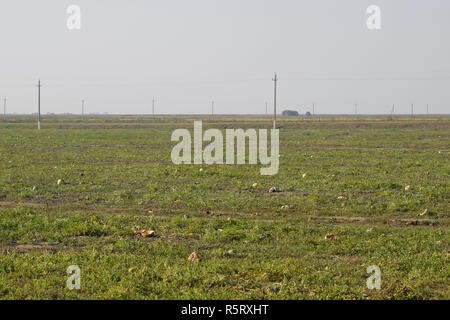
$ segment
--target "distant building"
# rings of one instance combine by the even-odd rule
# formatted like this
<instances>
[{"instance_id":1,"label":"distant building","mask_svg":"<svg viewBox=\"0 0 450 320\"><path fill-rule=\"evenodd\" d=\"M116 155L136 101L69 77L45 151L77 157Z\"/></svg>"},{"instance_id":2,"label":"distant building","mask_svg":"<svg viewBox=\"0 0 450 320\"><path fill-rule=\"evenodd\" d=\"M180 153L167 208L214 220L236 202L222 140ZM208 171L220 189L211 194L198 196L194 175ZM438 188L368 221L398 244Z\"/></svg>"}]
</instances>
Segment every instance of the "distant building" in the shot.
<instances>
[{"instance_id":1,"label":"distant building","mask_svg":"<svg viewBox=\"0 0 450 320\"><path fill-rule=\"evenodd\" d=\"M284 116L293 117L298 117L299 115L300 114L296 111L288 110L286 110L282 112L283 117Z\"/></svg>"},{"instance_id":2,"label":"distant building","mask_svg":"<svg viewBox=\"0 0 450 320\"><path fill-rule=\"evenodd\" d=\"M306 112L305 116L310 117L312 116L311 112L307 111L309 112Z\"/></svg>"}]
</instances>

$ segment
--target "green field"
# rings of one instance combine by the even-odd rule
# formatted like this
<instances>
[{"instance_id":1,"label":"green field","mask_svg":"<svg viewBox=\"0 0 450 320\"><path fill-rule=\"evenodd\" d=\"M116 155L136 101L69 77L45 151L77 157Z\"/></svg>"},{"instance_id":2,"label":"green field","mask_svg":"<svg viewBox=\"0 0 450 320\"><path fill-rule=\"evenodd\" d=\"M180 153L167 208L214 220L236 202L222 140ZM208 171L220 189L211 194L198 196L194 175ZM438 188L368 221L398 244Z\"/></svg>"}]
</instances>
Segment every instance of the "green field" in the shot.
<instances>
[{"instance_id":1,"label":"green field","mask_svg":"<svg viewBox=\"0 0 450 320\"><path fill-rule=\"evenodd\" d=\"M0 124L0 299L450 299L449 279L450 219L449 197L450 193L450 118L395 118L280 120L280 168L278 176L260 176L260 165L174 165L171 161L171 132L178 127L192 129L194 118L166 117L44 117L41 131L37 131L34 117L11 116ZM270 120L260 118L204 117L204 128L271 128ZM381 267L381 290L369 290L366 285L367 268L373 264ZM66 268L77 264L81 269L81 290L68 290ZM133 233L135 226L156 230L156 237L143 238ZM187 256L196 251L201 259L192 263ZM282 192L268 193L274 185Z\"/></svg>"}]
</instances>

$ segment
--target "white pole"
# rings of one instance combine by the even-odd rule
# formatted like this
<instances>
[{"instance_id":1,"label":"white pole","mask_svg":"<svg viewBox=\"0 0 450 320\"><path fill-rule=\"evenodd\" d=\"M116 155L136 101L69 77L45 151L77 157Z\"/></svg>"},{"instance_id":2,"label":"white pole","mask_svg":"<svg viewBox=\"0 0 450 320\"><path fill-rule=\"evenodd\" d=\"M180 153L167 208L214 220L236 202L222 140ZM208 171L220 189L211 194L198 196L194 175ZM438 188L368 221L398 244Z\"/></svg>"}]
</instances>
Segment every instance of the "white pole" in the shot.
<instances>
[{"instance_id":1,"label":"white pole","mask_svg":"<svg viewBox=\"0 0 450 320\"><path fill-rule=\"evenodd\" d=\"M278 80L276 72L275 75L273 79L272 79L274 82L274 113L273 124L273 128L276 129L276 122L277 104L277 82Z\"/></svg>"},{"instance_id":2,"label":"white pole","mask_svg":"<svg viewBox=\"0 0 450 320\"><path fill-rule=\"evenodd\" d=\"M41 96L40 92L41 90L41 83L39 79L38 83L37 88L38 86L38 130L42 129L41 128L40 121L40 112Z\"/></svg>"}]
</instances>

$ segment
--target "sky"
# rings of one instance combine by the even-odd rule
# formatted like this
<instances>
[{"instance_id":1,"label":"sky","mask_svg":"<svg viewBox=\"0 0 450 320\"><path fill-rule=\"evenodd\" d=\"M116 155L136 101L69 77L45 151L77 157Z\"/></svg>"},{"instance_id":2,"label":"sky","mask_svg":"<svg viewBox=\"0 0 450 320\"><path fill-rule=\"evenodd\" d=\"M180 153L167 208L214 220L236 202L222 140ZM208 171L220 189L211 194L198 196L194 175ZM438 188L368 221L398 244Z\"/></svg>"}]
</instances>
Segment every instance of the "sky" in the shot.
<instances>
[{"instance_id":1,"label":"sky","mask_svg":"<svg viewBox=\"0 0 450 320\"><path fill-rule=\"evenodd\" d=\"M81 113L81 99L86 101L86 113L135 114L150 114L154 98L157 114L210 114L213 99L216 114L263 114L268 103L270 113L273 109L273 72L278 74L278 110L311 111L314 102L316 114L353 114L357 103L359 114L389 114L395 103L395 114L409 114L413 103L415 113L425 113L427 103L431 114L448 114L450 110L450 1L442 0L227 0L0 0L0 98L7 98L7 113L33 113L37 111L37 80L42 80L42 113ZM81 10L81 30L67 29L67 7L76 4ZM381 8L381 30L368 30L366 23L369 16L366 11L371 4Z\"/></svg>"}]
</instances>

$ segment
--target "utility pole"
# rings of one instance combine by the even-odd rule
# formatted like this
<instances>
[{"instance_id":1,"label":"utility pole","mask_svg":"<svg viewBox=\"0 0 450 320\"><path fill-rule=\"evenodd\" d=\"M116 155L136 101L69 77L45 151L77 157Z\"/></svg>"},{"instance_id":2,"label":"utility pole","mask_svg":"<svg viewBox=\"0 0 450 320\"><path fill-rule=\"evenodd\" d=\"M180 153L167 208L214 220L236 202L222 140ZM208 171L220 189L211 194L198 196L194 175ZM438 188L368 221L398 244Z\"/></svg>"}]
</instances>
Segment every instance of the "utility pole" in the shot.
<instances>
[{"instance_id":1,"label":"utility pole","mask_svg":"<svg viewBox=\"0 0 450 320\"><path fill-rule=\"evenodd\" d=\"M414 118L414 104L412 104L411 107L411 117Z\"/></svg>"},{"instance_id":2,"label":"utility pole","mask_svg":"<svg viewBox=\"0 0 450 320\"><path fill-rule=\"evenodd\" d=\"M41 127L40 124L40 115L41 99L41 82L39 79L38 83L37 88L38 86L38 129L39 131Z\"/></svg>"},{"instance_id":3,"label":"utility pole","mask_svg":"<svg viewBox=\"0 0 450 320\"><path fill-rule=\"evenodd\" d=\"M82 103L82 117L84 117L85 104L85 100L83 98Z\"/></svg>"},{"instance_id":4,"label":"utility pole","mask_svg":"<svg viewBox=\"0 0 450 320\"><path fill-rule=\"evenodd\" d=\"M393 115L395 111L395 104L393 104L391 112L391 115Z\"/></svg>"},{"instance_id":5,"label":"utility pole","mask_svg":"<svg viewBox=\"0 0 450 320\"><path fill-rule=\"evenodd\" d=\"M265 113L267 116L268 112L268 103L266 100L265 105Z\"/></svg>"},{"instance_id":6,"label":"utility pole","mask_svg":"<svg viewBox=\"0 0 450 320\"><path fill-rule=\"evenodd\" d=\"M152 104L152 114L154 117L155 113L155 100L153 97Z\"/></svg>"},{"instance_id":7,"label":"utility pole","mask_svg":"<svg viewBox=\"0 0 450 320\"><path fill-rule=\"evenodd\" d=\"M214 99L211 103L211 109L212 107L211 111L212 109L212 114L214 117Z\"/></svg>"},{"instance_id":8,"label":"utility pole","mask_svg":"<svg viewBox=\"0 0 450 320\"><path fill-rule=\"evenodd\" d=\"M315 103L313 103L313 115L316 115L315 108ZM320 115L317 113L318 116L317 117L320 123Z\"/></svg>"},{"instance_id":9,"label":"utility pole","mask_svg":"<svg viewBox=\"0 0 450 320\"><path fill-rule=\"evenodd\" d=\"M274 81L274 115L273 124L275 130L276 128L276 117L277 107L276 109L277 103L277 82L278 80L276 72L275 75L272 81Z\"/></svg>"},{"instance_id":10,"label":"utility pole","mask_svg":"<svg viewBox=\"0 0 450 320\"><path fill-rule=\"evenodd\" d=\"M427 104L427 115L429 115L429 104Z\"/></svg>"},{"instance_id":11,"label":"utility pole","mask_svg":"<svg viewBox=\"0 0 450 320\"><path fill-rule=\"evenodd\" d=\"M357 109L357 104L355 104L355 115L357 115L358 114Z\"/></svg>"},{"instance_id":12,"label":"utility pole","mask_svg":"<svg viewBox=\"0 0 450 320\"><path fill-rule=\"evenodd\" d=\"M4 103L4 116L6 119L6 106L7 100L5 97L3 101Z\"/></svg>"}]
</instances>

